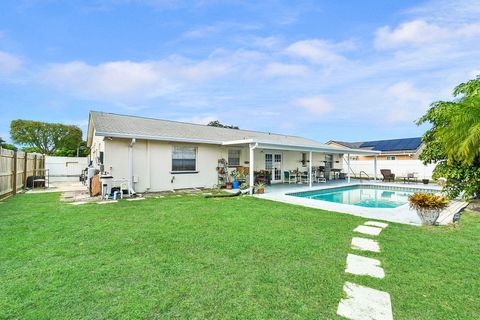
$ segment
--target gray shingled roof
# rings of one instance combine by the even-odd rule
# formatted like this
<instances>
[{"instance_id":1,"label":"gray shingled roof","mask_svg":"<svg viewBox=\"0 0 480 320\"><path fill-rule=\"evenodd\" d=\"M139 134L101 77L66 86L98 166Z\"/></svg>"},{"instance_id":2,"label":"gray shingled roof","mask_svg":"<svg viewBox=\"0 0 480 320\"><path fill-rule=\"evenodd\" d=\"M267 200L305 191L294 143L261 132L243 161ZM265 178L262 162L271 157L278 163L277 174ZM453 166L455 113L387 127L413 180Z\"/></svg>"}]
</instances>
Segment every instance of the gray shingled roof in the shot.
<instances>
[{"instance_id":1,"label":"gray shingled roof","mask_svg":"<svg viewBox=\"0 0 480 320\"><path fill-rule=\"evenodd\" d=\"M265 142L299 145L307 145L311 146L333 148L313 140L295 136L286 135L255 131L220 128L203 125L181 122L149 118L91 111L90 116L97 135L108 136L120 136L142 138L142 137L160 140L163 138L176 138L184 140L191 140L196 141L203 140L221 144L222 142L247 139L253 139Z\"/></svg>"},{"instance_id":2,"label":"gray shingled roof","mask_svg":"<svg viewBox=\"0 0 480 320\"><path fill-rule=\"evenodd\" d=\"M363 142L348 142L333 140L329 141L343 146L344 146L348 148L359 148L362 143Z\"/></svg>"}]
</instances>

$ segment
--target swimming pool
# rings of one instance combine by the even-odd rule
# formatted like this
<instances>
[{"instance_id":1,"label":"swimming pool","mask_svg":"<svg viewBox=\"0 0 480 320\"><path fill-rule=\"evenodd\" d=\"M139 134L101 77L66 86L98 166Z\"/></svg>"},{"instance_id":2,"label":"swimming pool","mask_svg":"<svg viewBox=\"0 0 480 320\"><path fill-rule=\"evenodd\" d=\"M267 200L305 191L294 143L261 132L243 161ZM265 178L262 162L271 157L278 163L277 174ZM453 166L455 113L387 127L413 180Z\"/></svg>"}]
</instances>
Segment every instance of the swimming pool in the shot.
<instances>
[{"instance_id":1,"label":"swimming pool","mask_svg":"<svg viewBox=\"0 0 480 320\"><path fill-rule=\"evenodd\" d=\"M374 185L356 185L354 186L348 186L311 191L292 193L287 194L289 195L304 198L358 206L370 208L396 208L408 203L408 196L416 192L420 192L435 193L435 190L403 187L378 186Z\"/></svg>"}]
</instances>

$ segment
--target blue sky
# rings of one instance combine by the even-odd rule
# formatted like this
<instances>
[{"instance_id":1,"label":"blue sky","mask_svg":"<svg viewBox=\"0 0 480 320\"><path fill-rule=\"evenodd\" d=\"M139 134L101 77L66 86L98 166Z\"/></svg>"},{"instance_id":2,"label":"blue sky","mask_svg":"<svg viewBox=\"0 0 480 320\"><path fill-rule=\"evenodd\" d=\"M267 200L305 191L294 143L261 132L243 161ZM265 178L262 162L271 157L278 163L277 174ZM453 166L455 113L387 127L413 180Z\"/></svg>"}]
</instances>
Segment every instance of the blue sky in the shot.
<instances>
[{"instance_id":1,"label":"blue sky","mask_svg":"<svg viewBox=\"0 0 480 320\"><path fill-rule=\"evenodd\" d=\"M0 136L8 139L9 124L12 119L27 119L75 124L86 130L89 109L203 123L216 119L248 129L296 134L324 141L331 139L354 141L420 136L426 128L415 127L414 120L424 113L432 101L450 98L454 85L480 75L480 2L476 0L444 1L322 1L118 0L74 1L36 0L0 1Z\"/></svg>"}]
</instances>

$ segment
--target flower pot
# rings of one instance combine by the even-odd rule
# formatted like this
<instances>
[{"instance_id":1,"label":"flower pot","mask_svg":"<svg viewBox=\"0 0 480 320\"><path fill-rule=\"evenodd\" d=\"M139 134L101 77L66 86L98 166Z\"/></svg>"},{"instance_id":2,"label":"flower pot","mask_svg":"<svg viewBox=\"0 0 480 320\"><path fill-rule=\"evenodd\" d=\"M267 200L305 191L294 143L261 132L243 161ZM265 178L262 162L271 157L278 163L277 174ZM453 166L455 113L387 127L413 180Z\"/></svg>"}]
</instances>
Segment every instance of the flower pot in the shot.
<instances>
[{"instance_id":1,"label":"flower pot","mask_svg":"<svg viewBox=\"0 0 480 320\"><path fill-rule=\"evenodd\" d=\"M232 189L232 183L227 183L226 185L226 189Z\"/></svg>"},{"instance_id":2,"label":"flower pot","mask_svg":"<svg viewBox=\"0 0 480 320\"><path fill-rule=\"evenodd\" d=\"M233 180L232 187L234 189L238 189L239 187L239 183L236 179L234 182Z\"/></svg>"},{"instance_id":3,"label":"flower pot","mask_svg":"<svg viewBox=\"0 0 480 320\"><path fill-rule=\"evenodd\" d=\"M436 222L439 217L441 210L434 209L432 210L424 209L422 210L416 210L418 215L421 220L423 225L435 225Z\"/></svg>"},{"instance_id":4,"label":"flower pot","mask_svg":"<svg viewBox=\"0 0 480 320\"><path fill-rule=\"evenodd\" d=\"M429 179L422 179L423 184L428 184L429 183Z\"/></svg>"},{"instance_id":5,"label":"flower pot","mask_svg":"<svg viewBox=\"0 0 480 320\"><path fill-rule=\"evenodd\" d=\"M259 194L264 194L264 188L258 188L257 190L256 188L256 193Z\"/></svg>"}]
</instances>

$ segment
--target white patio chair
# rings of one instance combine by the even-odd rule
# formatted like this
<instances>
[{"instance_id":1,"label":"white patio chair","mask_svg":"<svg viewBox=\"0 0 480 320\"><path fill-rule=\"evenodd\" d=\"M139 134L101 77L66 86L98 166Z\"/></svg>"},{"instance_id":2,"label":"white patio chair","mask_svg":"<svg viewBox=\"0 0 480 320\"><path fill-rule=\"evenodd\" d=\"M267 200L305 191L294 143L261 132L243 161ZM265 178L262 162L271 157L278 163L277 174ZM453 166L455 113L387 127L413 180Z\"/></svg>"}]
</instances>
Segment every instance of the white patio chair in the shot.
<instances>
[{"instance_id":1,"label":"white patio chair","mask_svg":"<svg viewBox=\"0 0 480 320\"><path fill-rule=\"evenodd\" d=\"M284 177L285 181L289 183L289 184L294 183L294 185L297 181L297 179L296 174L294 174L288 171L284 171Z\"/></svg>"}]
</instances>

